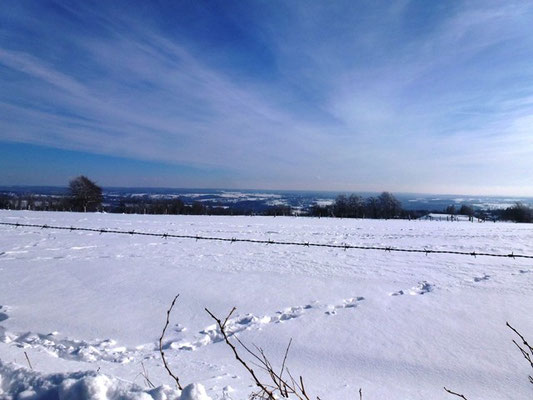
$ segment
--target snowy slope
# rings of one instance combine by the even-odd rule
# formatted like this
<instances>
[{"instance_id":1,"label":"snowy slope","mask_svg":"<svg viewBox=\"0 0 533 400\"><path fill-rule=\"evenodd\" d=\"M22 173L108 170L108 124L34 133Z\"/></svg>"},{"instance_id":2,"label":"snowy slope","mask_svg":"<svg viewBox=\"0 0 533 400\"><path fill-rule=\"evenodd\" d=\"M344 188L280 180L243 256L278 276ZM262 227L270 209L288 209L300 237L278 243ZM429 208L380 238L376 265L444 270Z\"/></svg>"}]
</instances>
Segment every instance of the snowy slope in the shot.
<instances>
[{"instance_id":1,"label":"snowy slope","mask_svg":"<svg viewBox=\"0 0 533 400\"><path fill-rule=\"evenodd\" d=\"M293 341L288 363L291 371L306 378L309 393L324 399L354 399L361 386L366 399L450 399L441 387L445 385L474 399L528 399L533 392L527 380L528 367L510 340L514 337L504 323L509 320L527 336L533 337L533 262L529 260L394 253L168 239L0 226L0 399L7 397L17 368L27 366L26 352L38 377L83 371L80 380L104 376L113 384L119 380L134 392L144 386L143 365L155 386L173 384L163 367L156 347L169 304L175 294L180 293L165 343L169 363L184 383L202 383L212 398L246 399L252 383L221 339L204 307L223 317L234 305L238 309L227 327L245 342L259 345L279 364L290 337ZM0 211L0 221L192 234L227 237L323 242L510 253L533 253L533 226L501 223L442 223L427 221L389 221L256 217L154 216Z\"/></svg>"}]
</instances>

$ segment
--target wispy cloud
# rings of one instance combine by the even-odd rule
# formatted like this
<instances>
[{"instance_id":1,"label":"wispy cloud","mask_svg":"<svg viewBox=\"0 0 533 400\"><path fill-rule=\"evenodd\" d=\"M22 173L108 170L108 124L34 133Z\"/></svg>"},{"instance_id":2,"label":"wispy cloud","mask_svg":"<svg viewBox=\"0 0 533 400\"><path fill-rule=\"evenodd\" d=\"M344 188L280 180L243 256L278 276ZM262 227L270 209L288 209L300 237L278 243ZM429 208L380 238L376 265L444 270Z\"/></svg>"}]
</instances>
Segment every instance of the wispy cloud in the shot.
<instances>
[{"instance_id":1,"label":"wispy cloud","mask_svg":"<svg viewBox=\"0 0 533 400\"><path fill-rule=\"evenodd\" d=\"M438 8L431 13L409 1L367 4L341 3L329 6L300 2L239 5L231 3L219 4L226 9L220 15L207 9L191 10L168 4L161 9L146 5L146 13L120 3L110 6L81 3L70 5L52 3L12 6L9 23L0 29L0 66L6 73L0 80L0 140L40 144L48 146L222 171L237 187L476 192L495 186L499 192L533 194L533 179L516 173L529 167L533 146L533 133L530 128L533 92L533 41L527 31L533 8L525 3L466 3L454 8ZM172 13L191 13L191 20L181 19L183 26L172 24ZM202 13L204 38L194 37L198 13ZM38 46L31 42L25 23L32 20L32 33L43 39Z\"/></svg>"}]
</instances>

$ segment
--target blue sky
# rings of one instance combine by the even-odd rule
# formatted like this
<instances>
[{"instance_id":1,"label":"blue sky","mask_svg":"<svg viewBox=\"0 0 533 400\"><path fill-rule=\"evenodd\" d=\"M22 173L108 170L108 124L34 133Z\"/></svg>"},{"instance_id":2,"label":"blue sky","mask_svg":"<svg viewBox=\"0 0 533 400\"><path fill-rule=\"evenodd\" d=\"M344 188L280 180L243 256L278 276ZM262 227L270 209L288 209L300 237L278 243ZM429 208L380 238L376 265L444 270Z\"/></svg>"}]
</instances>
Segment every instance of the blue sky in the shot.
<instances>
[{"instance_id":1,"label":"blue sky","mask_svg":"<svg viewBox=\"0 0 533 400\"><path fill-rule=\"evenodd\" d=\"M0 18L0 185L24 184L65 185L69 179L83 172L105 186L145 186L381 191L512 195L533 196L533 3L521 1L271 1L77 1L22 1L3 2Z\"/></svg>"}]
</instances>

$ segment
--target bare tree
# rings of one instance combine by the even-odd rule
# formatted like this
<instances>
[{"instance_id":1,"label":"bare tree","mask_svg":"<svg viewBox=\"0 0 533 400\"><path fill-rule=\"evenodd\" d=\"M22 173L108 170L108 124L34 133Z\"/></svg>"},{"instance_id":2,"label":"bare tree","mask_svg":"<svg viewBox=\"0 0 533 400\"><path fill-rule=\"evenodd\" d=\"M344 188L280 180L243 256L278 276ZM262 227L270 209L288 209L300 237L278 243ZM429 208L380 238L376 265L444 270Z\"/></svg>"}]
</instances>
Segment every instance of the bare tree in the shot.
<instances>
[{"instance_id":1,"label":"bare tree","mask_svg":"<svg viewBox=\"0 0 533 400\"><path fill-rule=\"evenodd\" d=\"M335 202L333 206L333 212L336 218L337 217L343 218L348 217L349 209L348 198L345 194L341 194L336 197Z\"/></svg>"},{"instance_id":2,"label":"bare tree","mask_svg":"<svg viewBox=\"0 0 533 400\"><path fill-rule=\"evenodd\" d=\"M445 212L446 214L455 215L457 211L455 205L448 205L450 206L446 207Z\"/></svg>"},{"instance_id":3,"label":"bare tree","mask_svg":"<svg viewBox=\"0 0 533 400\"><path fill-rule=\"evenodd\" d=\"M348 205L350 217L355 218L362 218L364 215L364 199L360 196L353 194L351 194L348 199Z\"/></svg>"},{"instance_id":4,"label":"bare tree","mask_svg":"<svg viewBox=\"0 0 533 400\"><path fill-rule=\"evenodd\" d=\"M70 181L69 188L70 200L74 210L84 212L97 210L101 205L103 198L102 193L102 189L87 177L82 175Z\"/></svg>"},{"instance_id":5,"label":"bare tree","mask_svg":"<svg viewBox=\"0 0 533 400\"><path fill-rule=\"evenodd\" d=\"M400 215L402 209L400 201L396 199L394 195L389 192L383 192L378 198L379 209L381 218L388 218L386 219L397 217Z\"/></svg>"},{"instance_id":6,"label":"bare tree","mask_svg":"<svg viewBox=\"0 0 533 400\"><path fill-rule=\"evenodd\" d=\"M533 221L533 210L526 205L520 202L516 202L513 206L506 209L503 213L502 217L507 220L518 222L527 223Z\"/></svg>"}]
</instances>

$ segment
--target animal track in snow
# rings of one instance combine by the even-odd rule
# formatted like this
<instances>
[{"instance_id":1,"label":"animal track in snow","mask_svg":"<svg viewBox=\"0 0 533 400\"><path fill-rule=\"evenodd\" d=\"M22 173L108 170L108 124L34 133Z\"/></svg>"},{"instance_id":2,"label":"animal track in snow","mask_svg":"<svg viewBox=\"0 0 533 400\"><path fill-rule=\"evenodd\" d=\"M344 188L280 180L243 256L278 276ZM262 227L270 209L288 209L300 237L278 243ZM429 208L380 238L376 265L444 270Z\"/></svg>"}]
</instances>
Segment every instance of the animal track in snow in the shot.
<instances>
[{"instance_id":1,"label":"animal track in snow","mask_svg":"<svg viewBox=\"0 0 533 400\"><path fill-rule=\"evenodd\" d=\"M6 306L0 305L0 322L4 321L9 318L7 311L8 311ZM4 342L4 343L8 340L6 331L4 327L0 326L0 342Z\"/></svg>"},{"instance_id":2,"label":"animal track in snow","mask_svg":"<svg viewBox=\"0 0 533 400\"><path fill-rule=\"evenodd\" d=\"M359 302L365 299L363 298L365 297L356 297L352 298L344 299L342 304L337 305L333 306L328 306L329 310L325 311L325 314L330 315L335 315L337 309L349 308L353 308L357 307L358 303Z\"/></svg>"},{"instance_id":3,"label":"animal track in snow","mask_svg":"<svg viewBox=\"0 0 533 400\"><path fill-rule=\"evenodd\" d=\"M7 343L11 343L16 346L23 348L33 348L42 349L55 357L64 359L88 362L107 361L117 363L127 363L133 360L137 352L136 350L127 349L126 347L117 346L115 341L111 339L90 342L82 340L62 339L56 338L57 332L53 332L48 334L41 334L29 332L21 334L13 334L5 331L3 336L0 330L0 341Z\"/></svg>"},{"instance_id":4,"label":"animal track in snow","mask_svg":"<svg viewBox=\"0 0 533 400\"><path fill-rule=\"evenodd\" d=\"M133 352L125 347L116 346L116 341L109 339L89 342L82 340L60 339L56 338L57 333L40 334L29 332L17 336L13 335L10 341L18 347L25 348L36 347L44 350L56 357L64 359L89 362L94 362L103 360L118 363L127 363L133 360Z\"/></svg>"},{"instance_id":5,"label":"animal track in snow","mask_svg":"<svg viewBox=\"0 0 533 400\"><path fill-rule=\"evenodd\" d=\"M117 342L111 339L86 341L61 337L56 331L46 334L30 332L16 333L7 331L4 327L0 326L0 342L23 348L32 348L45 351L54 357L75 361L90 362L106 361L116 363L128 363L140 357L151 357L150 353L159 349L158 345L143 345L132 348L117 345ZM317 301L301 306L288 307L269 316L258 317L252 314L247 314L229 319L226 323L226 330L229 337L245 330L258 329L269 324L285 323L311 312L317 313L321 310L330 315L336 314L337 310L355 308L364 297L353 297L342 300L341 304L333 305L320 305ZM194 340L168 340L164 345L165 349L187 350L191 351L206 345L223 341L223 336L215 323L198 332ZM0 306L0 322L8 319L9 308L5 306ZM187 331L185 327L178 324L171 330L180 335Z\"/></svg>"},{"instance_id":6,"label":"animal track in snow","mask_svg":"<svg viewBox=\"0 0 533 400\"><path fill-rule=\"evenodd\" d=\"M171 341L164 346L179 350L186 350L191 351L206 345L224 340L223 336L216 324L213 324L200 331L196 339L192 341L181 340L175 342ZM271 322L271 318L266 316L259 318L251 314L245 314L247 315L232 318L227 321L225 326L227 335L231 336L239 332Z\"/></svg>"},{"instance_id":7,"label":"animal track in snow","mask_svg":"<svg viewBox=\"0 0 533 400\"><path fill-rule=\"evenodd\" d=\"M355 308L365 297L355 297L344 299L341 304L335 305L320 305L317 301L303 306L289 307L277 312L271 316L266 316L258 317L252 314L248 314L229 319L226 323L225 329L228 336L229 337L246 330L255 329L259 329L263 326L270 324L284 323L291 320L298 318L314 310L325 310L325 314L332 315L336 314L336 310L343 309ZM191 341L187 340L170 340L163 346L167 348L192 351L198 348L212 343L216 343L224 340L222 333L216 324L212 324L199 332L195 339Z\"/></svg>"},{"instance_id":8,"label":"animal track in snow","mask_svg":"<svg viewBox=\"0 0 533 400\"><path fill-rule=\"evenodd\" d=\"M105 361L120 363L126 363L132 361L142 348L142 345L135 349L129 349L120 346L112 339L90 341L68 339L59 337L57 332L42 334L30 332L20 333L15 333L7 331L4 327L0 326L0 343L10 344L22 348L34 348L43 350L55 357L64 359L88 362ZM10 311L8 307L0 305L0 322L9 318L7 311Z\"/></svg>"},{"instance_id":9,"label":"animal track in snow","mask_svg":"<svg viewBox=\"0 0 533 400\"><path fill-rule=\"evenodd\" d=\"M415 295L422 295L430 292L434 290L434 285L429 283L426 281L421 281L418 285L411 288L407 290L400 290L396 292L390 293L390 296L398 296L406 294Z\"/></svg>"},{"instance_id":10,"label":"animal track in snow","mask_svg":"<svg viewBox=\"0 0 533 400\"><path fill-rule=\"evenodd\" d=\"M0 306L0 322L7 320L9 318L7 313L8 311L8 307L1 305Z\"/></svg>"},{"instance_id":11,"label":"animal track in snow","mask_svg":"<svg viewBox=\"0 0 533 400\"><path fill-rule=\"evenodd\" d=\"M287 308L282 311L278 311L275 316L271 318L269 322L274 322L276 323L289 320L300 317L306 310L313 308L314 307L310 304L305 306L299 306Z\"/></svg>"},{"instance_id":12,"label":"animal track in snow","mask_svg":"<svg viewBox=\"0 0 533 400\"><path fill-rule=\"evenodd\" d=\"M514 276L528 274L530 273L533 273L533 269L520 269L516 272L513 272L510 274Z\"/></svg>"},{"instance_id":13,"label":"animal track in snow","mask_svg":"<svg viewBox=\"0 0 533 400\"><path fill-rule=\"evenodd\" d=\"M475 282L479 282L489 280L490 276L491 275L486 274L482 274L484 275L479 277L474 277L473 280Z\"/></svg>"}]
</instances>

